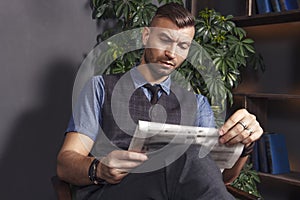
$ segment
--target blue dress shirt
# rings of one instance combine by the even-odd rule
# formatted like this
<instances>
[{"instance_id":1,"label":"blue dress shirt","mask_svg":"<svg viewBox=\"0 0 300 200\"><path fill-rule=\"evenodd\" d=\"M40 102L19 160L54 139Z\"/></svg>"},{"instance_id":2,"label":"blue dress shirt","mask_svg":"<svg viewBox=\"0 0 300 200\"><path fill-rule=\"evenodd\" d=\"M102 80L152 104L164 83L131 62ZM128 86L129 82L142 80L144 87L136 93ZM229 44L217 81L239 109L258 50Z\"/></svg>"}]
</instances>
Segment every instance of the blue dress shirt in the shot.
<instances>
[{"instance_id":1,"label":"blue dress shirt","mask_svg":"<svg viewBox=\"0 0 300 200\"><path fill-rule=\"evenodd\" d=\"M105 89L104 91L105 84L102 76L95 76L89 80L83 89L73 110L73 114L69 122L66 132L78 132L86 135L95 141L100 127L102 123L102 109L104 101L105 93ZM196 121L195 126L208 127L215 127L214 115L207 98L202 95L196 94L197 106ZM147 83L147 82L139 71L135 67L130 70L130 74L134 84L135 89L142 88L142 89L149 101L150 101L152 94L143 85ZM159 98L163 91L168 95L170 94L171 79L169 76L165 81L160 84L163 90L158 94Z\"/></svg>"}]
</instances>

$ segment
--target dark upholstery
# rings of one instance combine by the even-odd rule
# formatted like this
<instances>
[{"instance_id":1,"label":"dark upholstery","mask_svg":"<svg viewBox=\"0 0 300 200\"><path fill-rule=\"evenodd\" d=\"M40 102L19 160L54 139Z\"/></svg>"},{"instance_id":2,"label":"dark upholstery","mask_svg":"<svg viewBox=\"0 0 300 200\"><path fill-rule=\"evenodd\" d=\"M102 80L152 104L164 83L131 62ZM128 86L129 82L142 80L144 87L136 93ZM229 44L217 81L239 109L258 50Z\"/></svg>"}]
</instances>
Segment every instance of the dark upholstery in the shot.
<instances>
[{"instance_id":1,"label":"dark upholstery","mask_svg":"<svg viewBox=\"0 0 300 200\"><path fill-rule=\"evenodd\" d=\"M55 191L57 196L57 200L72 200L70 186L67 182L60 180L57 176L53 176L51 179L53 187ZM260 200L261 198L255 196L243 191L233 187L229 185L227 185L227 190L235 197L242 200Z\"/></svg>"}]
</instances>

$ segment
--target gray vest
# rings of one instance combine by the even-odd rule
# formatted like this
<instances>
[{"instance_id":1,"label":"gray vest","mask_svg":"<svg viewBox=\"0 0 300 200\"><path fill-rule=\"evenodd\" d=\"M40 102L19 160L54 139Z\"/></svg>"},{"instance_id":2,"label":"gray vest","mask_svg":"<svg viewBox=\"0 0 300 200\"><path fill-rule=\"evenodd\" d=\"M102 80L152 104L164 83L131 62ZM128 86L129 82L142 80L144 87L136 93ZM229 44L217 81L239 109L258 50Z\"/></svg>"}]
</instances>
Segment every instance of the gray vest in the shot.
<instances>
[{"instance_id":1,"label":"gray vest","mask_svg":"<svg viewBox=\"0 0 300 200\"><path fill-rule=\"evenodd\" d=\"M153 107L141 88L135 89L130 73L125 74L109 75L103 75L105 86L105 95L102 113L102 122L101 126L104 134L99 134L94 147L96 147L97 155L101 156L99 151L106 151L101 153L101 154L105 154L116 148L124 149L124 150L128 149L132 136L134 133L138 120L151 121L173 124L190 125L195 125L196 108L197 102L194 94L178 86L171 85L171 91L169 95L163 92L157 103Z\"/></svg>"}]
</instances>

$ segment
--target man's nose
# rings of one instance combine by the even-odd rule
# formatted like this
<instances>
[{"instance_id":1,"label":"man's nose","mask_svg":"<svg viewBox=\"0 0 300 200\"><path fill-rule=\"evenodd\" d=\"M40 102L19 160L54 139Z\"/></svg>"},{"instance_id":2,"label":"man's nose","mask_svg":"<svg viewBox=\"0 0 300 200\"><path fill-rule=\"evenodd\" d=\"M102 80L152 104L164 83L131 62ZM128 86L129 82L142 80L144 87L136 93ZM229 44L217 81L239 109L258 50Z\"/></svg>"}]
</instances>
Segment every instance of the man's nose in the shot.
<instances>
[{"instance_id":1,"label":"man's nose","mask_svg":"<svg viewBox=\"0 0 300 200\"><path fill-rule=\"evenodd\" d=\"M170 59L174 59L176 56L176 45L170 45L169 48L168 47L165 51L165 55Z\"/></svg>"}]
</instances>

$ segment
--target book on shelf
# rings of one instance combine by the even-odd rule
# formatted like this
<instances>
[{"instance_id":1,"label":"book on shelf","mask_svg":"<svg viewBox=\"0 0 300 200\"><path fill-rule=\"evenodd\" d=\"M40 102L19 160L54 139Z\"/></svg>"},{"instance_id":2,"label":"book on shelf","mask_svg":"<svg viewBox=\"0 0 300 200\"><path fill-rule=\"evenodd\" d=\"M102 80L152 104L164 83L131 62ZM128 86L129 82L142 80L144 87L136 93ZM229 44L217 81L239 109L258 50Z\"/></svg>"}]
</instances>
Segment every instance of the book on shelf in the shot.
<instances>
[{"instance_id":1,"label":"book on shelf","mask_svg":"<svg viewBox=\"0 0 300 200\"><path fill-rule=\"evenodd\" d=\"M280 174L289 173L290 171L289 161L287 148L284 134L278 133L264 133L262 137L257 141L251 156L251 160L253 165L253 169L264 173L276 174Z\"/></svg>"},{"instance_id":2,"label":"book on shelf","mask_svg":"<svg viewBox=\"0 0 300 200\"><path fill-rule=\"evenodd\" d=\"M274 12L279 12L291 10L298 9L300 8L300 0L257 0L255 1L256 5L257 13L260 14Z\"/></svg>"},{"instance_id":3,"label":"book on shelf","mask_svg":"<svg viewBox=\"0 0 300 200\"><path fill-rule=\"evenodd\" d=\"M269 172L267 156L267 150L265 144L265 140L266 134L262 134L264 135L258 140L258 155L259 167L259 171L266 173L268 173Z\"/></svg>"},{"instance_id":4,"label":"book on shelf","mask_svg":"<svg viewBox=\"0 0 300 200\"><path fill-rule=\"evenodd\" d=\"M252 164L252 168L256 171L259 171L259 164L258 149L258 141L256 141L254 145L253 150L251 154L250 160Z\"/></svg>"},{"instance_id":5,"label":"book on shelf","mask_svg":"<svg viewBox=\"0 0 300 200\"><path fill-rule=\"evenodd\" d=\"M252 16L254 14L253 11L254 11L256 7L255 0L247 0L246 5L246 11L248 16Z\"/></svg>"},{"instance_id":6,"label":"book on shelf","mask_svg":"<svg viewBox=\"0 0 300 200\"><path fill-rule=\"evenodd\" d=\"M290 173L290 168L289 164L288 153L286 145L285 138L284 134L276 133L269 133L264 136L264 138L267 156L268 165L268 169L269 173L274 174Z\"/></svg>"},{"instance_id":7,"label":"book on shelf","mask_svg":"<svg viewBox=\"0 0 300 200\"><path fill-rule=\"evenodd\" d=\"M256 6L258 15L259 14L268 13L272 12L272 8L270 0L256 0Z\"/></svg>"},{"instance_id":8,"label":"book on shelf","mask_svg":"<svg viewBox=\"0 0 300 200\"><path fill-rule=\"evenodd\" d=\"M280 4L280 0L270 0L273 13L274 12L280 12L281 10Z\"/></svg>"},{"instance_id":9,"label":"book on shelf","mask_svg":"<svg viewBox=\"0 0 300 200\"><path fill-rule=\"evenodd\" d=\"M299 8L298 1L299 0L279 0L281 9L283 11L298 9Z\"/></svg>"},{"instance_id":10,"label":"book on shelf","mask_svg":"<svg viewBox=\"0 0 300 200\"><path fill-rule=\"evenodd\" d=\"M252 151L251 156L252 168L257 171L259 171L260 170L259 165L259 159L258 146L258 142L255 142L253 149L253 153Z\"/></svg>"}]
</instances>

